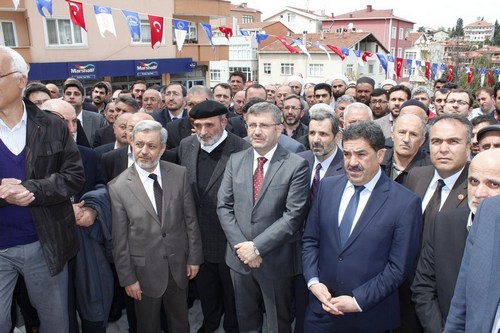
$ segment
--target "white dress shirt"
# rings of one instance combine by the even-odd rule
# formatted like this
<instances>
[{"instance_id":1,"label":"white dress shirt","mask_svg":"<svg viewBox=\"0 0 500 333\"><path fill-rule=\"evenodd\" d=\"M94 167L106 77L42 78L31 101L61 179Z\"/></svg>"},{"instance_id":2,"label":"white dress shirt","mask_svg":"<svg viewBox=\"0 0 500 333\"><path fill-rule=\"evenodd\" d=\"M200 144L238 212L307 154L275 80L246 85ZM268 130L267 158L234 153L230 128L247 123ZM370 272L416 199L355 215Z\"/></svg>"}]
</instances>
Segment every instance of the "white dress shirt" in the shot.
<instances>
[{"instance_id":1,"label":"white dress shirt","mask_svg":"<svg viewBox=\"0 0 500 333\"><path fill-rule=\"evenodd\" d=\"M222 135L217 142L210 146L205 145L202 143L200 143L200 148L205 151L205 152L210 153L215 149L227 138L228 134L226 130L224 130Z\"/></svg>"},{"instance_id":2,"label":"white dress shirt","mask_svg":"<svg viewBox=\"0 0 500 333\"><path fill-rule=\"evenodd\" d=\"M442 187L441 194L441 200L440 209L445 202L451 190L459 177L465 166L454 174L446 178L441 178L435 169L434 175L426 192L423 198L422 203L422 212L424 212L437 187L438 181L440 179L444 180L445 186Z\"/></svg>"},{"instance_id":3,"label":"white dress shirt","mask_svg":"<svg viewBox=\"0 0 500 333\"><path fill-rule=\"evenodd\" d=\"M0 118L0 138L4 144L13 154L17 156L22 152L26 145L27 123L27 114L26 109L24 103L23 104L24 111L20 121L12 128L9 128Z\"/></svg>"},{"instance_id":4,"label":"white dress shirt","mask_svg":"<svg viewBox=\"0 0 500 333\"><path fill-rule=\"evenodd\" d=\"M136 165L136 169L149 199L153 206L156 212L157 212L156 202L154 192L154 180L148 177L152 173L153 173L157 175L157 179L159 183L160 187L162 187L162 179L159 164L159 162L153 172L149 172Z\"/></svg>"},{"instance_id":5,"label":"white dress shirt","mask_svg":"<svg viewBox=\"0 0 500 333\"><path fill-rule=\"evenodd\" d=\"M315 161L312 170L311 174L310 185L312 186L313 181L314 179L316 167L319 164L321 164L321 168L319 173L320 179L321 181L325 175L333 160L338 152L338 150L336 147L334 153L322 162L319 161L315 155Z\"/></svg>"},{"instance_id":6,"label":"white dress shirt","mask_svg":"<svg viewBox=\"0 0 500 333\"><path fill-rule=\"evenodd\" d=\"M254 149L253 167L253 171L252 174L255 174L255 170L257 169L258 163L257 158L261 157L265 157L267 160L264 165L263 168L263 180L269 167L270 161L272 158L277 148L277 144L275 147L271 149L268 153L263 156L261 155Z\"/></svg>"}]
</instances>

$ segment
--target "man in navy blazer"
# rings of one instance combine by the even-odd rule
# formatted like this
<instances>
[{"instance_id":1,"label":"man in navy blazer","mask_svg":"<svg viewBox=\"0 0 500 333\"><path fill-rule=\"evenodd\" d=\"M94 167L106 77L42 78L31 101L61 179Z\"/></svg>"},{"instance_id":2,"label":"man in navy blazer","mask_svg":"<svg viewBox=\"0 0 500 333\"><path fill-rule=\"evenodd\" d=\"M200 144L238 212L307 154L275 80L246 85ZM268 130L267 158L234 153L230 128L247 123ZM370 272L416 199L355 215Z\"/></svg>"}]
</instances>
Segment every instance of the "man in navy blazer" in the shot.
<instances>
[{"instance_id":1,"label":"man in navy blazer","mask_svg":"<svg viewBox=\"0 0 500 333\"><path fill-rule=\"evenodd\" d=\"M498 332L500 328L500 286L499 282L500 270L500 195L484 200L478 210L468 237L460 270L454 294L444 330L445 333L467 332L484 333Z\"/></svg>"},{"instance_id":2,"label":"man in navy blazer","mask_svg":"<svg viewBox=\"0 0 500 333\"><path fill-rule=\"evenodd\" d=\"M419 237L422 227L421 201L416 195L390 179L381 170L380 166L385 154L384 135L379 126L371 122L361 122L350 125L343 133L343 151L346 176L329 177L322 180L308 216L304 232L302 253L303 273L311 293L306 315L305 332L381 332L397 328L400 324L398 288L412 269L420 246Z\"/></svg>"}]
</instances>

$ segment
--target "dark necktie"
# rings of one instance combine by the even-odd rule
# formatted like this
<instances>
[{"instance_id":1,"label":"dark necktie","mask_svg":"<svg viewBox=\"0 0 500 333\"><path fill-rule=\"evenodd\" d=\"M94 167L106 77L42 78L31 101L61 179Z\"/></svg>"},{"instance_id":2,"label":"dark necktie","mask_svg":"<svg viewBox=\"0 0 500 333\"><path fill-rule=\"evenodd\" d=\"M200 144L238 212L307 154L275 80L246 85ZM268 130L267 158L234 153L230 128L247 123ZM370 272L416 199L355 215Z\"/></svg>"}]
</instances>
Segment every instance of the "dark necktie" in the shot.
<instances>
[{"instance_id":1,"label":"dark necktie","mask_svg":"<svg viewBox=\"0 0 500 333\"><path fill-rule=\"evenodd\" d=\"M322 167L321 163L318 163L315 169L315 174L312 182L311 191L311 202L317 192L319 186L320 178L320 171L322 168Z\"/></svg>"},{"instance_id":2,"label":"dark necktie","mask_svg":"<svg viewBox=\"0 0 500 333\"><path fill-rule=\"evenodd\" d=\"M253 177L253 199L254 203L256 202L258 195L262 185L264 172L263 171L263 167L267 160L265 157L258 157L257 160L258 164Z\"/></svg>"},{"instance_id":3,"label":"dark necktie","mask_svg":"<svg viewBox=\"0 0 500 333\"><path fill-rule=\"evenodd\" d=\"M346 209L339 227L340 233L340 239L342 247L344 246L348 239L351 232L352 227L357 210L358 205L361 191L366 187L362 186L358 186L354 185L355 192L351 198Z\"/></svg>"},{"instance_id":4,"label":"dark necktie","mask_svg":"<svg viewBox=\"0 0 500 333\"><path fill-rule=\"evenodd\" d=\"M162 189L158 181L157 175L152 173L149 176L149 178L153 179L154 183L153 185L156 208L157 213L161 221L162 213Z\"/></svg>"},{"instance_id":5,"label":"dark necktie","mask_svg":"<svg viewBox=\"0 0 500 333\"><path fill-rule=\"evenodd\" d=\"M428 203L424 212L424 226L426 225L428 226L434 219L436 215L439 211L441 206L441 193L442 189L445 184L443 180L439 178L437 186L429 202ZM424 231L424 238L426 234L424 229Z\"/></svg>"}]
</instances>

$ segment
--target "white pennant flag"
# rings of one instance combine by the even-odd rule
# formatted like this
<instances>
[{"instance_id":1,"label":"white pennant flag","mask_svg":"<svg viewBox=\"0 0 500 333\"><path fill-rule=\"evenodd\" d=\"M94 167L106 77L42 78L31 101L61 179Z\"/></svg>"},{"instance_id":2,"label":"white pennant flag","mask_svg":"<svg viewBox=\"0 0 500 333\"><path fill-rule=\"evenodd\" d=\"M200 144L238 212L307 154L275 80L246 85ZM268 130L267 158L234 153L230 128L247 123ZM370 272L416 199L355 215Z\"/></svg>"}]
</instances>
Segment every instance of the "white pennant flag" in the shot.
<instances>
[{"instance_id":1,"label":"white pennant flag","mask_svg":"<svg viewBox=\"0 0 500 333\"><path fill-rule=\"evenodd\" d=\"M188 30L188 21L174 19L174 32L175 34L178 51L180 52L183 46Z\"/></svg>"},{"instance_id":2,"label":"white pennant flag","mask_svg":"<svg viewBox=\"0 0 500 333\"><path fill-rule=\"evenodd\" d=\"M94 10L98 26L100 33L103 38L105 37L105 32L108 31L116 37L116 32L113 19L111 8L102 6L94 5Z\"/></svg>"},{"instance_id":3,"label":"white pennant flag","mask_svg":"<svg viewBox=\"0 0 500 333\"><path fill-rule=\"evenodd\" d=\"M17 11L19 4L20 0L12 0L14 6Z\"/></svg>"}]
</instances>

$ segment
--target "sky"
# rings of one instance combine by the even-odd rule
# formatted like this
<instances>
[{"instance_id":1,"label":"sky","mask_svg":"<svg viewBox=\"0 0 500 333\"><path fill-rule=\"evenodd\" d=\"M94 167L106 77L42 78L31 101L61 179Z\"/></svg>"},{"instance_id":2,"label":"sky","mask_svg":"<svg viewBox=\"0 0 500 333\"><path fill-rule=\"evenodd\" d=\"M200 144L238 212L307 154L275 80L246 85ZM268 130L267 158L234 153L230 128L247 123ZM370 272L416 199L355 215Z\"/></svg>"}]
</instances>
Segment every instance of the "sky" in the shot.
<instances>
[{"instance_id":1,"label":"sky","mask_svg":"<svg viewBox=\"0 0 500 333\"><path fill-rule=\"evenodd\" d=\"M230 0L234 4L247 3L248 7L259 9L262 13L262 20L278 12L286 6L291 6L306 9L308 6L310 10L325 10L325 13L329 15L333 12L336 16L349 12L357 10L365 9L367 5L372 5L373 9L393 9L393 15L415 22L415 31L421 26L436 28L442 27L447 28L456 26L457 18L462 18L464 22L464 26L476 21L478 17L484 17L486 22L494 23L497 18L500 23L500 13L496 4L498 0L475 0L470 2L466 2L455 0L420 0L412 1L390 0L372 0L366 1L352 0L348 1L344 0L235 0Z\"/></svg>"}]
</instances>

